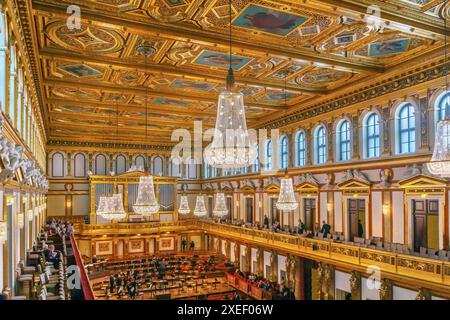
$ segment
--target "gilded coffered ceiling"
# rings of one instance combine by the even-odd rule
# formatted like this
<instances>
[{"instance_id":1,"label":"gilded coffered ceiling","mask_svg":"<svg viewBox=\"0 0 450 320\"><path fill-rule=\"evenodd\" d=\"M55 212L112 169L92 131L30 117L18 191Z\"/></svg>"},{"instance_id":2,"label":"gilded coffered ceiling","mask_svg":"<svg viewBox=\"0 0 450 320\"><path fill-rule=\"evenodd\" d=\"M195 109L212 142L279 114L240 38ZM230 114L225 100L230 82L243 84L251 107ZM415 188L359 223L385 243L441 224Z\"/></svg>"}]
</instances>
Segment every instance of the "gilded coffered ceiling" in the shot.
<instances>
[{"instance_id":1,"label":"gilded coffered ceiling","mask_svg":"<svg viewBox=\"0 0 450 320\"><path fill-rule=\"evenodd\" d=\"M170 144L171 132L177 128L192 129L194 120L203 120L204 127L214 126L217 95L223 89L228 65L228 40L229 18L228 0L33 0L30 14L35 54L38 60L39 81L50 140L102 142L115 142L117 130L121 143L145 143L145 122L147 118L148 144ZM232 28L233 32L232 63L236 78L237 87L245 96L248 125L254 127L272 117L279 117L318 99L325 99L330 95L382 74L399 64L442 48L445 31L440 18L448 8L443 0L392 0L378 1L316 0L300 1L232 0ZM81 15L80 28L69 29L67 8L71 5L79 6ZM364 14L373 12L372 4L379 4L381 14L379 20ZM144 44L151 47L151 55L145 59L137 49Z\"/></svg>"}]
</instances>

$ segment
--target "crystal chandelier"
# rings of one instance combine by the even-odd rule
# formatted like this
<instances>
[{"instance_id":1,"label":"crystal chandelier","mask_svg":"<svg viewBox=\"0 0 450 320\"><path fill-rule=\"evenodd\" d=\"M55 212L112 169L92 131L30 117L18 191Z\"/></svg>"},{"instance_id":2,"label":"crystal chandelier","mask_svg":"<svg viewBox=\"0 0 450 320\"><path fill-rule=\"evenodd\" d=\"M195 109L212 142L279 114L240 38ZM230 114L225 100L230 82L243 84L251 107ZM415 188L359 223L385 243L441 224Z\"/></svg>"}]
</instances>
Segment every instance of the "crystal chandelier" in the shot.
<instances>
[{"instance_id":1,"label":"crystal chandelier","mask_svg":"<svg viewBox=\"0 0 450 320\"><path fill-rule=\"evenodd\" d=\"M107 211L100 215L102 216L102 217L108 220L121 220L125 218L126 217L126 213L123 206L122 194L118 193L114 193L111 197L107 197L106 203Z\"/></svg>"},{"instance_id":2,"label":"crystal chandelier","mask_svg":"<svg viewBox=\"0 0 450 320\"><path fill-rule=\"evenodd\" d=\"M234 78L232 62L232 25L231 21L232 15L231 0L229 2L229 67L226 82L226 91L219 94L216 122L212 143L205 149L205 156L207 164L220 168L234 168L238 169L248 166L254 162L256 158L256 153L250 140L247 128L243 95L232 91L234 84Z\"/></svg>"},{"instance_id":3,"label":"crystal chandelier","mask_svg":"<svg viewBox=\"0 0 450 320\"><path fill-rule=\"evenodd\" d=\"M285 177L281 179L280 187L280 191L277 203L276 202L276 206L279 210L286 211L290 211L295 210L298 206L298 204L295 198L292 179L288 177L287 173L287 169L286 171L286 175Z\"/></svg>"},{"instance_id":4,"label":"crystal chandelier","mask_svg":"<svg viewBox=\"0 0 450 320\"><path fill-rule=\"evenodd\" d=\"M450 178L450 96L448 83L447 42L447 33L445 36L445 60L444 67L445 83L446 81L444 96L445 119L438 121L436 127L436 134L433 154L430 162L426 164L431 174L446 178ZM445 29L447 28L446 19L444 16Z\"/></svg>"},{"instance_id":5,"label":"crystal chandelier","mask_svg":"<svg viewBox=\"0 0 450 320\"><path fill-rule=\"evenodd\" d=\"M112 197L104 196L102 195L101 197L100 195L98 207L96 211L97 215L99 215L101 216L106 213L109 212L109 208L108 207L110 203L110 201L107 201Z\"/></svg>"},{"instance_id":6,"label":"crystal chandelier","mask_svg":"<svg viewBox=\"0 0 450 320\"><path fill-rule=\"evenodd\" d=\"M207 212L203 195L197 195L196 201L196 205L194 211L194 215L198 217L202 217L208 214L207 213Z\"/></svg>"},{"instance_id":7,"label":"crystal chandelier","mask_svg":"<svg viewBox=\"0 0 450 320\"><path fill-rule=\"evenodd\" d=\"M160 207L156 200L155 192L154 189L153 176L141 176L139 182L138 190L138 194L136 202L133 206L134 212L135 212L144 216L150 216L158 212Z\"/></svg>"},{"instance_id":8,"label":"crystal chandelier","mask_svg":"<svg viewBox=\"0 0 450 320\"><path fill-rule=\"evenodd\" d=\"M227 205L226 207L225 194L221 192L219 193L217 193L215 199L215 204L214 209L213 211L214 215L222 217L226 215L228 212Z\"/></svg>"},{"instance_id":9,"label":"crystal chandelier","mask_svg":"<svg viewBox=\"0 0 450 320\"><path fill-rule=\"evenodd\" d=\"M185 215L189 214L191 211L190 207L189 206L188 199L187 195L183 194L182 196L181 194L180 205L178 211L180 214Z\"/></svg>"}]
</instances>

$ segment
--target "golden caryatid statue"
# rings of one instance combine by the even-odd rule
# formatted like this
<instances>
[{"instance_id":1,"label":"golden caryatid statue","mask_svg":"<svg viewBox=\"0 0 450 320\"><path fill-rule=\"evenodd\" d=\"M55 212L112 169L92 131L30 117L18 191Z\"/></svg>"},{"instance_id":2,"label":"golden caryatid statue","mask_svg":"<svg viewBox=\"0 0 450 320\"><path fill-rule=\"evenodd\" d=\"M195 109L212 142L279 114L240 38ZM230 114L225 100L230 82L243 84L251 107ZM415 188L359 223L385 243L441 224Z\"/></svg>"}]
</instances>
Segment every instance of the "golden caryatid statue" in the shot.
<instances>
[{"instance_id":1,"label":"golden caryatid statue","mask_svg":"<svg viewBox=\"0 0 450 320\"><path fill-rule=\"evenodd\" d=\"M357 271L352 271L351 274L349 282L350 282L350 287L352 296L352 300L360 300L361 298L361 273Z\"/></svg>"},{"instance_id":2,"label":"golden caryatid statue","mask_svg":"<svg viewBox=\"0 0 450 320\"><path fill-rule=\"evenodd\" d=\"M380 296L380 300L392 300L393 298L393 290L392 281L388 279L385 278L381 280L381 282L379 292Z\"/></svg>"},{"instance_id":3,"label":"golden caryatid statue","mask_svg":"<svg viewBox=\"0 0 450 320\"><path fill-rule=\"evenodd\" d=\"M415 300L431 300L431 295L429 290L424 288L420 288L416 297Z\"/></svg>"}]
</instances>

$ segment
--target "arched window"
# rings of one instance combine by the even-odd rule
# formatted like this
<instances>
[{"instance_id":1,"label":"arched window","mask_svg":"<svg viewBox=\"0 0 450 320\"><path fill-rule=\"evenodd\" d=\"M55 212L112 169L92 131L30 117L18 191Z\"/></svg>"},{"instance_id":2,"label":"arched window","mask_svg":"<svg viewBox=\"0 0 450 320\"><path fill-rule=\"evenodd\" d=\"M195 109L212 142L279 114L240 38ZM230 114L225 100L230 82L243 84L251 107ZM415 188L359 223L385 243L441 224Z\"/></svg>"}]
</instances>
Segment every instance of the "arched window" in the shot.
<instances>
[{"instance_id":1,"label":"arched window","mask_svg":"<svg viewBox=\"0 0 450 320\"><path fill-rule=\"evenodd\" d=\"M170 175L173 177L180 177L181 173L180 167L181 161L179 158L175 157L176 158L172 158L170 162Z\"/></svg>"},{"instance_id":2,"label":"arched window","mask_svg":"<svg viewBox=\"0 0 450 320\"><path fill-rule=\"evenodd\" d=\"M191 158L188 163L188 178L191 179L196 179L197 177L197 167L196 162L194 158Z\"/></svg>"},{"instance_id":3,"label":"arched window","mask_svg":"<svg viewBox=\"0 0 450 320\"><path fill-rule=\"evenodd\" d=\"M163 161L162 157L158 156L155 156L153 159L153 174L158 176L162 176L164 172L163 169Z\"/></svg>"},{"instance_id":4,"label":"arched window","mask_svg":"<svg viewBox=\"0 0 450 320\"><path fill-rule=\"evenodd\" d=\"M125 156L121 155L118 155L116 158L116 167L115 172L116 174L120 174L126 172L126 160Z\"/></svg>"},{"instance_id":5,"label":"arched window","mask_svg":"<svg viewBox=\"0 0 450 320\"><path fill-rule=\"evenodd\" d=\"M80 153L79 153L75 155L74 160L74 176L77 177L85 177L86 175L86 159L84 154Z\"/></svg>"},{"instance_id":6,"label":"arched window","mask_svg":"<svg viewBox=\"0 0 450 320\"><path fill-rule=\"evenodd\" d=\"M449 108L450 108L450 91L449 93L448 91L444 93L437 99L436 104L437 105L436 112L437 110L436 123L440 120L444 120L446 115L446 109Z\"/></svg>"},{"instance_id":7,"label":"arched window","mask_svg":"<svg viewBox=\"0 0 450 320\"><path fill-rule=\"evenodd\" d=\"M137 169L141 169L145 170L145 161L146 163L144 156L140 155L138 155L135 159L135 167L136 165Z\"/></svg>"},{"instance_id":8,"label":"arched window","mask_svg":"<svg viewBox=\"0 0 450 320\"><path fill-rule=\"evenodd\" d=\"M204 170L204 178L208 179L210 174L210 167L208 163L204 162L204 166L203 164Z\"/></svg>"},{"instance_id":9,"label":"arched window","mask_svg":"<svg viewBox=\"0 0 450 320\"><path fill-rule=\"evenodd\" d=\"M266 144L266 170L271 170L272 168L272 141L270 140L268 140Z\"/></svg>"},{"instance_id":10,"label":"arched window","mask_svg":"<svg viewBox=\"0 0 450 320\"><path fill-rule=\"evenodd\" d=\"M217 167L213 166L211 168L211 177L213 178L217 177Z\"/></svg>"},{"instance_id":11,"label":"arched window","mask_svg":"<svg viewBox=\"0 0 450 320\"><path fill-rule=\"evenodd\" d=\"M98 175L106 175L106 159L105 155L101 154L100 154L95 157L95 174Z\"/></svg>"},{"instance_id":12,"label":"arched window","mask_svg":"<svg viewBox=\"0 0 450 320\"><path fill-rule=\"evenodd\" d=\"M314 137L315 143L315 164L324 164L326 161L326 135L324 126L320 126L316 128L315 133L315 139Z\"/></svg>"},{"instance_id":13,"label":"arched window","mask_svg":"<svg viewBox=\"0 0 450 320\"><path fill-rule=\"evenodd\" d=\"M243 167L242 169L241 167L240 173L242 174L246 174L248 171L248 167Z\"/></svg>"},{"instance_id":14,"label":"arched window","mask_svg":"<svg viewBox=\"0 0 450 320\"><path fill-rule=\"evenodd\" d=\"M295 141L296 153L296 157L295 162L296 160L296 166L305 166L306 162L306 151L305 136L305 132L301 131L296 134Z\"/></svg>"},{"instance_id":15,"label":"arched window","mask_svg":"<svg viewBox=\"0 0 450 320\"><path fill-rule=\"evenodd\" d=\"M282 169L286 169L288 165L288 141L287 136L282 136L280 140L280 168Z\"/></svg>"},{"instance_id":16,"label":"arched window","mask_svg":"<svg viewBox=\"0 0 450 320\"><path fill-rule=\"evenodd\" d=\"M365 134L365 153L366 158L372 158L380 156L380 130L379 117L377 113L373 112L367 116L364 124Z\"/></svg>"},{"instance_id":17,"label":"arched window","mask_svg":"<svg viewBox=\"0 0 450 320\"><path fill-rule=\"evenodd\" d=\"M52 159L52 176L55 177L63 177L65 173L64 167L64 155L58 152L57 152L53 154Z\"/></svg>"},{"instance_id":18,"label":"arched window","mask_svg":"<svg viewBox=\"0 0 450 320\"><path fill-rule=\"evenodd\" d=\"M258 144L255 144L255 150L256 154L255 163L253 165L253 172L258 172L260 171L260 167L259 152L259 148Z\"/></svg>"},{"instance_id":19,"label":"arched window","mask_svg":"<svg viewBox=\"0 0 450 320\"><path fill-rule=\"evenodd\" d=\"M350 146L351 148L350 139L350 126L348 121L347 120L343 120L338 126L337 135L338 157L339 161L345 161L350 160Z\"/></svg>"},{"instance_id":20,"label":"arched window","mask_svg":"<svg viewBox=\"0 0 450 320\"><path fill-rule=\"evenodd\" d=\"M400 107L398 111L398 116L397 120L398 126L398 153L401 154L410 153L414 153L416 149L416 139L415 120L416 122L415 113L415 109L413 105L408 103Z\"/></svg>"},{"instance_id":21,"label":"arched window","mask_svg":"<svg viewBox=\"0 0 450 320\"><path fill-rule=\"evenodd\" d=\"M16 89L16 65L17 67L16 60L15 47L11 45L10 50L10 62L9 60L10 68L9 90L9 106L8 113L13 123L14 125L15 123L15 113L16 93L15 95Z\"/></svg>"}]
</instances>

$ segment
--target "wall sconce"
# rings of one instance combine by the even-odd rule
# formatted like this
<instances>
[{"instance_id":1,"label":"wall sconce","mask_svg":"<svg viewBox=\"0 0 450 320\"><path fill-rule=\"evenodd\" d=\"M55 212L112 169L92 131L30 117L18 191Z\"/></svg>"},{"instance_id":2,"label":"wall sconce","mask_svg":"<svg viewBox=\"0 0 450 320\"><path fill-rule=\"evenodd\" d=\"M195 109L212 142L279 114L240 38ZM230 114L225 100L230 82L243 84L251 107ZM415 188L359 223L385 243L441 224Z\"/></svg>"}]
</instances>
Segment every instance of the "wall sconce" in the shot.
<instances>
[{"instance_id":1,"label":"wall sconce","mask_svg":"<svg viewBox=\"0 0 450 320\"><path fill-rule=\"evenodd\" d=\"M70 200L69 199L66 203L67 208L71 208L72 204Z\"/></svg>"},{"instance_id":2,"label":"wall sconce","mask_svg":"<svg viewBox=\"0 0 450 320\"><path fill-rule=\"evenodd\" d=\"M7 225L6 221L0 221L0 243L2 243L6 241L7 239Z\"/></svg>"},{"instance_id":3,"label":"wall sconce","mask_svg":"<svg viewBox=\"0 0 450 320\"><path fill-rule=\"evenodd\" d=\"M34 213L33 215L33 211L34 210L30 209L28 211L28 220L29 222L33 221Z\"/></svg>"},{"instance_id":4,"label":"wall sconce","mask_svg":"<svg viewBox=\"0 0 450 320\"><path fill-rule=\"evenodd\" d=\"M427 196L427 194L426 193L422 193L421 196L421 198L426 198Z\"/></svg>"},{"instance_id":5,"label":"wall sconce","mask_svg":"<svg viewBox=\"0 0 450 320\"><path fill-rule=\"evenodd\" d=\"M327 203L327 211L330 212L333 210L333 203Z\"/></svg>"},{"instance_id":6,"label":"wall sconce","mask_svg":"<svg viewBox=\"0 0 450 320\"><path fill-rule=\"evenodd\" d=\"M382 207L382 211L384 215L388 215L390 211L390 207L389 204L383 204Z\"/></svg>"},{"instance_id":7,"label":"wall sconce","mask_svg":"<svg viewBox=\"0 0 450 320\"><path fill-rule=\"evenodd\" d=\"M353 194L353 198L357 198L358 196L358 194Z\"/></svg>"},{"instance_id":8,"label":"wall sconce","mask_svg":"<svg viewBox=\"0 0 450 320\"><path fill-rule=\"evenodd\" d=\"M24 213L19 213L17 217L17 222L20 229L22 229L24 226Z\"/></svg>"}]
</instances>

